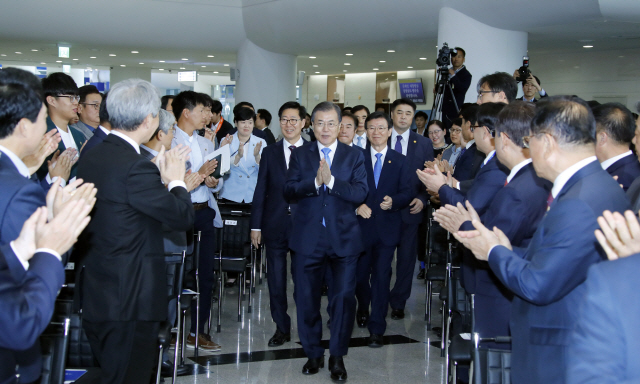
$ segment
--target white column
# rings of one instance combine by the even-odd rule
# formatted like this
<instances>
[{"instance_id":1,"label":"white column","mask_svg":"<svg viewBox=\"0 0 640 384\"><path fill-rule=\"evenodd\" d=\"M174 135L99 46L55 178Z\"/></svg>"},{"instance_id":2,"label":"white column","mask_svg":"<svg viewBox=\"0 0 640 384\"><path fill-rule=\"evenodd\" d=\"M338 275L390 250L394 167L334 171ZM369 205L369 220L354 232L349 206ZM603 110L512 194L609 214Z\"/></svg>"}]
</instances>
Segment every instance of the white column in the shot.
<instances>
[{"instance_id":1,"label":"white column","mask_svg":"<svg viewBox=\"0 0 640 384\"><path fill-rule=\"evenodd\" d=\"M239 74L236 80L235 99L236 104L242 101L247 101L253 104L256 109L267 109L273 117L270 128L276 138L280 135L280 127L278 122L277 113L282 104L288 101L296 101L296 86L297 68L296 57L292 55L275 53L262 49L247 39L240 47L237 57L237 66Z\"/></svg>"},{"instance_id":2,"label":"white column","mask_svg":"<svg viewBox=\"0 0 640 384\"><path fill-rule=\"evenodd\" d=\"M500 71L511 74L522 65L522 58L527 55L527 42L528 36L527 32L498 29L482 23L454 9L442 7L439 14L438 37L438 50L446 42L451 48L458 46L464 49L466 53L465 66L472 75L472 82L466 95L465 102L477 102L476 84L484 75Z\"/></svg>"}]
</instances>

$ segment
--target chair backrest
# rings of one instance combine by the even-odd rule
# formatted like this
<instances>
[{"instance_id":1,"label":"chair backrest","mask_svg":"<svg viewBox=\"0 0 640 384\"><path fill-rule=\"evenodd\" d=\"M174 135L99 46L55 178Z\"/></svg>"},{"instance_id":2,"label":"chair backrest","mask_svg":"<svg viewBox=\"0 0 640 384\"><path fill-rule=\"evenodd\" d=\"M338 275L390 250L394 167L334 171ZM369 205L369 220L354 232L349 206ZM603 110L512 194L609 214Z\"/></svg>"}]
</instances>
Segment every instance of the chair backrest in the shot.
<instances>
[{"instance_id":1,"label":"chair backrest","mask_svg":"<svg viewBox=\"0 0 640 384\"><path fill-rule=\"evenodd\" d=\"M40 384L63 384L65 377L65 371L69 341L70 323L70 318L66 317L63 322L51 322L40 337L40 341L42 352L43 360L41 380Z\"/></svg>"},{"instance_id":2,"label":"chair backrest","mask_svg":"<svg viewBox=\"0 0 640 384\"><path fill-rule=\"evenodd\" d=\"M167 276L167 282L168 296L169 300L173 299L182 291L184 279L185 268L186 250L181 251L183 252L175 253L165 253L165 257Z\"/></svg>"}]
</instances>

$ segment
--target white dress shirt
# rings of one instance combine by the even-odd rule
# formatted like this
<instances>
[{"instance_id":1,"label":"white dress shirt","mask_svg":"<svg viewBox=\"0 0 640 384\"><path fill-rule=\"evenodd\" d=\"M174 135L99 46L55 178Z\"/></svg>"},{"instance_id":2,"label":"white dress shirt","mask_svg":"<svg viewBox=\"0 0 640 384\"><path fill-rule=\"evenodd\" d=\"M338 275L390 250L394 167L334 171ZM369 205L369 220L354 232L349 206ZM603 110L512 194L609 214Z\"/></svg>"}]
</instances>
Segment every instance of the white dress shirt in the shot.
<instances>
[{"instance_id":1,"label":"white dress shirt","mask_svg":"<svg viewBox=\"0 0 640 384\"><path fill-rule=\"evenodd\" d=\"M67 126L67 132L66 132L58 127L56 127L58 131L59 132L65 148L75 148L76 150L80 150L79 149L76 144L71 132L71 128Z\"/></svg>"},{"instance_id":2,"label":"white dress shirt","mask_svg":"<svg viewBox=\"0 0 640 384\"><path fill-rule=\"evenodd\" d=\"M495 150L493 150L486 156L483 162L483 166L487 164L495 155Z\"/></svg>"},{"instance_id":3,"label":"white dress shirt","mask_svg":"<svg viewBox=\"0 0 640 384\"><path fill-rule=\"evenodd\" d=\"M319 152L320 160L324 159L324 154L322 151L323 148L327 148L331 149L328 155L329 159L330 159L331 165L333 165L333 161L336 149L337 149L338 144L338 140L335 140L329 147L325 147L320 141L317 141L318 149L319 147ZM331 190L334 184L335 178L332 174L329 184L328 183L327 186ZM317 181L314 177L314 182L317 190L321 186L317 184Z\"/></svg>"},{"instance_id":4,"label":"white dress shirt","mask_svg":"<svg viewBox=\"0 0 640 384\"><path fill-rule=\"evenodd\" d=\"M385 146L381 152L377 152L371 145L371 151L372 168L374 168L377 160L376 154L380 153L383 155L380 157L381 165L384 166L384 162L388 148L388 146Z\"/></svg>"},{"instance_id":5,"label":"white dress shirt","mask_svg":"<svg viewBox=\"0 0 640 384\"><path fill-rule=\"evenodd\" d=\"M554 199L555 199L564 186L573 175L586 166L591 163L597 160L596 156L591 156L580 161L569 167L559 174L554 181L552 189L552 195Z\"/></svg>"},{"instance_id":6,"label":"white dress shirt","mask_svg":"<svg viewBox=\"0 0 640 384\"><path fill-rule=\"evenodd\" d=\"M510 173L507 178L507 183L510 183L511 181L521 169L533 161L531 159L527 159L519 163L511 169Z\"/></svg>"},{"instance_id":7,"label":"white dress shirt","mask_svg":"<svg viewBox=\"0 0 640 384\"><path fill-rule=\"evenodd\" d=\"M468 149L475 143L475 139L473 139L468 142L467 143L465 147L465 149Z\"/></svg>"},{"instance_id":8,"label":"white dress shirt","mask_svg":"<svg viewBox=\"0 0 640 384\"><path fill-rule=\"evenodd\" d=\"M99 129L100 129L107 135L108 135L112 132L108 130L104 127L100 125L99 124Z\"/></svg>"},{"instance_id":9,"label":"white dress shirt","mask_svg":"<svg viewBox=\"0 0 640 384\"><path fill-rule=\"evenodd\" d=\"M395 129L395 127L392 131L390 147L395 150L395 146L397 141L397 136L401 136L402 138L401 142L402 150L402 154L406 156L407 154L408 143L411 129L407 129L403 134L399 135Z\"/></svg>"},{"instance_id":10,"label":"white dress shirt","mask_svg":"<svg viewBox=\"0 0 640 384\"><path fill-rule=\"evenodd\" d=\"M196 134L194 133L190 136L183 130L176 125L176 134L180 135L184 141L188 145L191 150L190 154L191 170L193 172L197 172L204 163L204 159L199 145L197 141ZM208 200L208 187L202 183L201 185L190 192L192 203L206 203Z\"/></svg>"},{"instance_id":11,"label":"white dress shirt","mask_svg":"<svg viewBox=\"0 0 640 384\"><path fill-rule=\"evenodd\" d=\"M621 159L628 156L632 155L632 151L630 150L626 152L619 155L606 160L601 163L602 168L605 170L607 169L616 162Z\"/></svg>"},{"instance_id":12,"label":"white dress shirt","mask_svg":"<svg viewBox=\"0 0 640 384\"><path fill-rule=\"evenodd\" d=\"M358 146L362 148L366 148L366 140L367 142L366 132L365 132L361 135L355 134L352 143L354 144L352 145ZM358 141L359 137L361 141L360 145L358 145Z\"/></svg>"},{"instance_id":13,"label":"white dress shirt","mask_svg":"<svg viewBox=\"0 0 640 384\"><path fill-rule=\"evenodd\" d=\"M282 140L284 151L285 158L287 169L289 168L290 157L291 155L291 151L289 148L289 146L293 145L297 148L303 145L304 144L304 140L300 136L298 140L294 145L290 143L285 139Z\"/></svg>"}]
</instances>

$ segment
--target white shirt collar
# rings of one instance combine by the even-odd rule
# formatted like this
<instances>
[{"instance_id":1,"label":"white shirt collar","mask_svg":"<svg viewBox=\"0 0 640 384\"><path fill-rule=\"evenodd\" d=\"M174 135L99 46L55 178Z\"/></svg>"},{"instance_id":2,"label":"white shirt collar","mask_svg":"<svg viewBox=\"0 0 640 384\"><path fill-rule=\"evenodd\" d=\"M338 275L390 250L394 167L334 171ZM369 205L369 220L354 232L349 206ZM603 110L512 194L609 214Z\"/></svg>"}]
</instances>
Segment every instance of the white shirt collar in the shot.
<instances>
[{"instance_id":1,"label":"white shirt collar","mask_svg":"<svg viewBox=\"0 0 640 384\"><path fill-rule=\"evenodd\" d=\"M338 144L338 140L336 139L328 148L332 149L331 150L328 155L332 158L336 151ZM324 157L322 150L322 149L326 147L319 141L317 141L317 144L320 152L320 156L323 157Z\"/></svg>"},{"instance_id":2,"label":"white shirt collar","mask_svg":"<svg viewBox=\"0 0 640 384\"><path fill-rule=\"evenodd\" d=\"M100 125L99 124L99 128L107 135L111 134L109 133L111 132L104 127Z\"/></svg>"},{"instance_id":3,"label":"white shirt collar","mask_svg":"<svg viewBox=\"0 0 640 384\"><path fill-rule=\"evenodd\" d=\"M606 160L601 163L602 168L605 170L607 169L616 162L624 157L632 155L632 151L630 150L626 152L619 155Z\"/></svg>"},{"instance_id":4,"label":"white shirt collar","mask_svg":"<svg viewBox=\"0 0 640 384\"><path fill-rule=\"evenodd\" d=\"M397 136L402 136L403 141L404 143L408 143L411 129L408 129L403 133L400 135L394 127L392 137L393 135L394 139L392 142L392 145L395 145L395 141L398 140L394 138Z\"/></svg>"},{"instance_id":5,"label":"white shirt collar","mask_svg":"<svg viewBox=\"0 0 640 384\"><path fill-rule=\"evenodd\" d=\"M190 143L194 142L193 141L194 136L193 131L191 136L189 136L186 132L176 125L176 130L182 137Z\"/></svg>"},{"instance_id":6,"label":"white shirt collar","mask_svg":"<svg viewBox=\"0 0 640 384\"><path fill-rule=\"evenodd\" d=\"M495 150L492 150L485 158L483 162L483 165L485 165L493 158L495 154Z\"/></svg>"},{"instance_id":7,"label":"white shirt collar","mask_svg":"<svg viewBox=\"0 0 640 384\"><path fill-rule=\"evenodd\" d=\"M574 174L592 162L597 160L596 156L591 156L580 161L569 167L559 174L554 181L552 189L552 195L554 199L555 199L564 186Z\"/></svg>"},{"instance_id":8,"label":"white shirt collar","mask_svg":"<svg viewBox=\"0 0 640 384\"><path fill-rule=\"evenodd\" d=\"M137 143L132 139L126 135L121 132L116 130L112 130L111 133L112 134L121 138L127 142L135 149L138 154L140 154L140 149L138 143Z\"/></svg>"},{"instance_id":9,"label":"white shirt collar","mask_svg":"<svg viewBox=\"0 0 640 384\"><path fill-rule=\"evenodd\" d=\"M532 163L532 159L527 159L519 163L511 169L510 173L507 178L507 183L510 183L511 181L520 170L524 167L530 163Z\"/></svg>"},{"instance_id":10,"label":"white shirt collar","mask_svg":"<svg viewBox=\"0 0 640 384\"><path fill-rule=\"evenodd\" d=\"M0 145L0 152L4 153L12 162L17 169L20 174L29 179L30 175L28 168L20 158L7 148Z\"/></svg>"},{"instance_id":11,"label":"white shirt collar","mask_svg":"<svg viewBox=\"0 0 640 384\"><path fill-rule=\"evenodd\" d=\"M379 152L376 151L372 145L370 148L371 157L372 161L372 165L375 166L375 163L377 159L376 156L376 154L381 153L382 155L380 158L383 166L384 162L384 158L385 159L388 148L388 146L386 146Z\"/></svg>"},{"instance_id":12,"label":"white shirt collar","mask_svg":"<svg viewBox=\"0 0 640 384\"><path fill-rule=\"evenodd\" d=\"M143 144L141 144L140 147L144 148L146 150L154 156L156 156L160 153L159 152Z\"/></svg>"},{"instance_id":13,"label":"white shirt collar","mask_svg":"<svg viewBox=\"0 0 640 384\"><path fill-rule=\"evenodd\" d=\"M283 139L283 146L288 149L289 146L294 145L297 147L295 148L302 146L304 143L304 139L303 141L302 137L299 137L298 141L294 144L289 143L286 139Z\"/></svg>"},{"instance_id":14,"label":"white shirt collar","mask_svg":"<svg viewBox=\"0 0 640 384\"><path fill-rule=\"evenodd\" d=\"M469 149L475 142L475 139L473 139L468 142L467 143L465 149Z\"/></svg>"}]
</instances>

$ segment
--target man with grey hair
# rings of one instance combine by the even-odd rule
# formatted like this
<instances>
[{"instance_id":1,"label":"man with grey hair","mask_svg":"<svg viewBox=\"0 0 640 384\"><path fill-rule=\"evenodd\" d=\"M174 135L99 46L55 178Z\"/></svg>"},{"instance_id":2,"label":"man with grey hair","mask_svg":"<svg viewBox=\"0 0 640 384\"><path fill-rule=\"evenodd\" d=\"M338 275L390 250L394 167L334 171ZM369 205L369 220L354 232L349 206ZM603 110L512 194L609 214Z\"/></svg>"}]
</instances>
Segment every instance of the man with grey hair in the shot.
<instances>
[{"instance_id":1,"label":"man with grey hair","mask_svg":"<svg viewBox=\"0 0 640 384\"><path fill-rule=\"evenodd\" d=\"M85 155L78 169L78 176L94 184L100 190L92 215L92 221L81 236L78 246L81 277L80 292L82 296L83 324L93 352L102 369L101 383L149 383L155 359L159 324L167 319L167 296L159 293L166 291L166 283L162 231L163 224L175 231L187 231L193 226L194 212L184 180L185 172L185 155L178 150L170 151L160 150L156 159L156 165L140 154L140 144L147 142L159 125L160 97L155 87L148 82L138 79L128 79L111 87L107 101L112 131L103 142Z\"/></svg>"}]
</instances>

